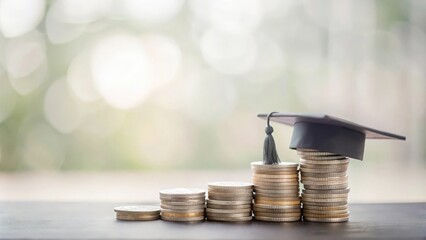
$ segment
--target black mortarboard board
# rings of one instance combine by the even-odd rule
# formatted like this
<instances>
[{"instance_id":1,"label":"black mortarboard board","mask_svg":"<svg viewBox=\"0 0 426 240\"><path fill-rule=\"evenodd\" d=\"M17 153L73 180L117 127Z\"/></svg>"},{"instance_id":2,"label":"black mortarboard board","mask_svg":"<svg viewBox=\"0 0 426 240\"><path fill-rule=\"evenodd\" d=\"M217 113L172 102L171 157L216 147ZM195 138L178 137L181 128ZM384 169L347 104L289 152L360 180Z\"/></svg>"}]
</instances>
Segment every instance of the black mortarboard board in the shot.
<instances>
[{"instance_id":1,"label":"black mortarboard board","mask_svg":"<svg viewBox=\"0 0 426 240\"><path fill-rule=\"evenodd\" d=\"M363 159L364 148L366 139L392 139L405 140L405 137L399 135L378 130L360 125L346 120L331 116L322 114L304 114L282 113L275 113L269 117L271 121L293 126L294 130L290 144L291 149L301 148L333 153L361 160ZM258 114L259 118L267 119L268 114Z\"/></svg>"}]
</instances>

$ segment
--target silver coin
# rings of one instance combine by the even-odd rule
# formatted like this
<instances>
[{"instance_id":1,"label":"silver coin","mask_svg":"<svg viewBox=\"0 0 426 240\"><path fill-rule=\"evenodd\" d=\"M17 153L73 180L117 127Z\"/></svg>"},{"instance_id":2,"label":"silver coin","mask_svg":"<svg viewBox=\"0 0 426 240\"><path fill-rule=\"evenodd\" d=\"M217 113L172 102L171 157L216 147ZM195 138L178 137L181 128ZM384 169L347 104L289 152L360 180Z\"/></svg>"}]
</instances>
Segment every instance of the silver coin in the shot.
<instances>
[{"instance_id":1,"label":"silver coin","mask_svg":"<svg viewBox=\"0 0 426 240\"><path fill-rule=\"evenodd\" d=\"M190 196L197 197L201 197L205 195L205 190L192 188L173 188L171 189L167 189L160 191L160 197L192 197Z\"/></svg>"},{"instance_id":2,"label":"silver coin","mask_svg":"<svg viewBox=\"0 0 426 240\"><path fill-rule=\"evenodd\" d=\"M161 210L162 209L158 206L148 205L133 205L131 206L123 206L115 207L114 210L115 212L120 213L136 213L155 214L159 214Z\"/></svg>"}]
</instances>

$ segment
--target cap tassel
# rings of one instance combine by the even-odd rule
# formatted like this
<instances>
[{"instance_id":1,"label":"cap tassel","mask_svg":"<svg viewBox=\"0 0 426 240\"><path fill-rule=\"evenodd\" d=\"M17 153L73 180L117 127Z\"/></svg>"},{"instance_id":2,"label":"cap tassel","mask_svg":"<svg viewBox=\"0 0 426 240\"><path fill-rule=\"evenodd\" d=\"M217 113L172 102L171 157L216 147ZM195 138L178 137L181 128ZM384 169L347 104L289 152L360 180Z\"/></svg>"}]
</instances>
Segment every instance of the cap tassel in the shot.
<instances>
[{"instance_id":1,"label":"cap tassel","mask_svg":"<svg viewBox=\"0 0 426 240\"><path fill-rule=\"evenodd\" d=\"M267 121L267 126L265 129L265 131L267 135L264 141L264 145L263 162L265 164L271 165L272 164L276 164L280 163L280 160L277 153L276 148L275 142L273 136L272 137L273 130L272 126L270 126L269 120L273 113L277 113L276 112L272 112L268 114Z\"/></svg>"}]
</instances>

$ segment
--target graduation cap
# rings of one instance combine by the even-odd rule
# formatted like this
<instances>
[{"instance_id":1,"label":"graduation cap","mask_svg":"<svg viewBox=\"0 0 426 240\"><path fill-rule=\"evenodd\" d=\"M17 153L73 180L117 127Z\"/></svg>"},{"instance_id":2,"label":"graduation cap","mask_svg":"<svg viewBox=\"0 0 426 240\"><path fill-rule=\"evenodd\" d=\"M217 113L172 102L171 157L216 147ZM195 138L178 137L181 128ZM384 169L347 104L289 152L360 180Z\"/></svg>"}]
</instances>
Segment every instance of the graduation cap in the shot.
<instances>
[{"instance_id":1,"label":"graduation cap","mask_svg":"<svg viewBox=\"0 0 426 240\"><path fill-rule=\"evenodd\" d=\"M258 117L268 120L266 130L267 135L264 146L264 163L269 164L278 163L279 159L276 152L275 144L271 135L273 130L269 123L269 120L294 127L292 138L290 144L290 149L310 149L318 151L334 153L356 159L362 160L364 151L365 139L390 139L405 140L405 137L395 134L375 129L357 124L346 120L331 116L322 114L300 114L272 112L268 114L258 114Z\"/></svg>"}]
</instances>

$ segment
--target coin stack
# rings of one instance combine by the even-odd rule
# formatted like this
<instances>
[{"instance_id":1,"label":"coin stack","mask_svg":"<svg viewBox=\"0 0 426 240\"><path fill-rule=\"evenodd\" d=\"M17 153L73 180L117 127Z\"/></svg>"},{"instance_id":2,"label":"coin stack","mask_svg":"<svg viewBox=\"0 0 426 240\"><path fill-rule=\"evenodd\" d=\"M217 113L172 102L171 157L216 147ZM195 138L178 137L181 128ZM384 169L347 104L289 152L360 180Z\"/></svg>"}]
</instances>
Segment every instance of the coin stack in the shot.
<instances>
[{"instance_id":1,"label":"coin stack","mask_svg":"<svg viewBox=\"0 0 426 240\"><path fill-rule=\"evenodd\" d=\"M266 165L261 162L253 162L251 164L253 175L253 179L255 194L254 207L254 216L256 220L276 222L299 221L301 218L301 203L299 195L298 164L296 163L284 162L277 164Z\"/></svg>"},{"instance_id":2,"label":"coin stack","mask_svg":"<svg viewBox=\"0 0 426 240\"><path fill-rule=\"evenodd\" d=\"M240 182L216 182L208 184L208 196L206 212L207 218L209 220L218 221L235 222L250 221L252 218L253 185L250 183Z\"/></svg>"},{"instance_id":3,"label":"coin stack","mask_svg":"<svg viewBox=\"0 0 426 240\"><path fill-rule=\"evenodd\" d=\"M161 209L161 219L168 221L188 221L188 222L204 220L205 216L205 191L199 189L177 188L160 191Z\"/></svg>"},{"instance_id":4,"label":"coin stack","mask_svg":"<svg viewBox=\"0 0 426 240\"><path fill-rule=\"evenodd\" d=\"M124 206L113 208L116 213L116 217L118 220L135 221L145 221L156 220L160 218L160 207L156 206L145 206L141 205L143 206Z\"/></svg>"},{"instance_id":5,"label":"coin stack","mask_svg":"<svg viewBox=\"0 0 426 240\"><path fill-rule=\"evenodd\" d=\"M347 171L349 160L347 157L327 152L322 152L304 149L296 149L300 159L301 181L304 187L302 192L303 214L303 219L307 221L322 222L345 222L349 220L349 213L347 203L348 194L349 192Z\"/></svg>"}]
</instances>

